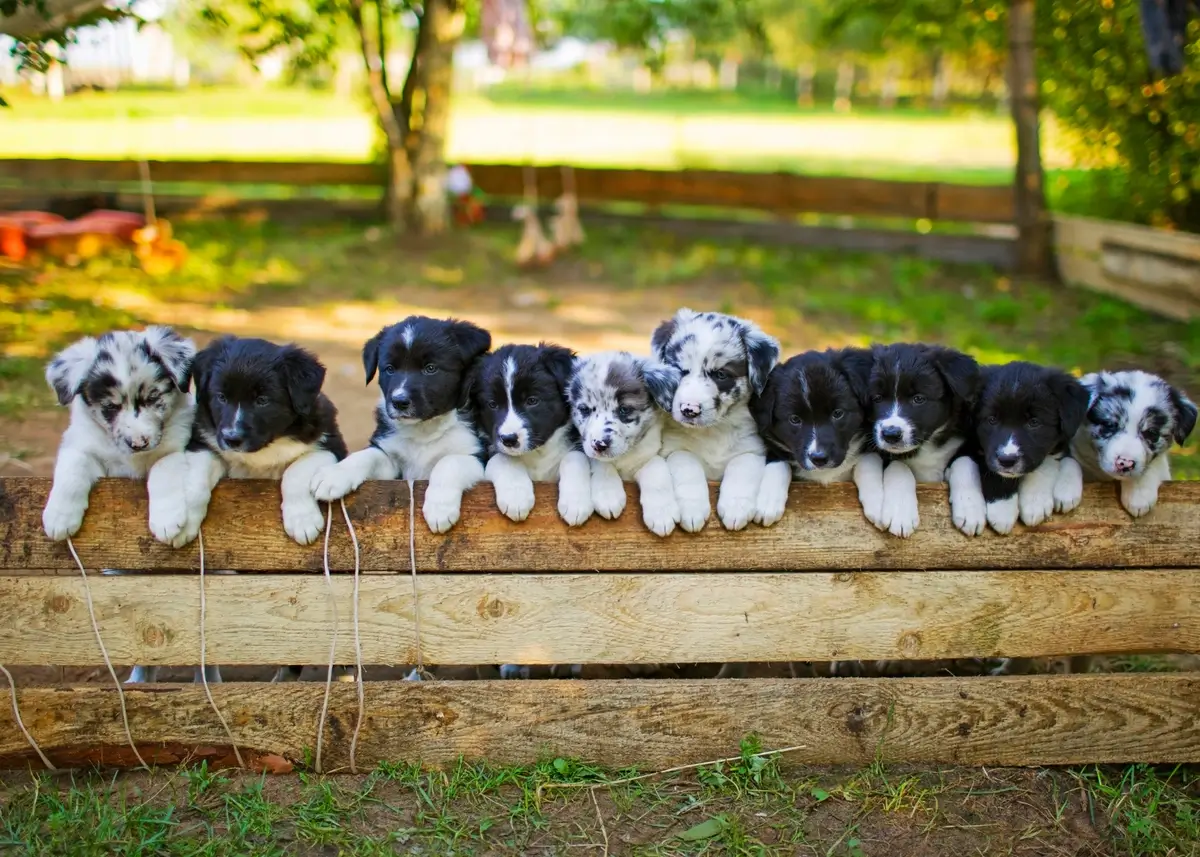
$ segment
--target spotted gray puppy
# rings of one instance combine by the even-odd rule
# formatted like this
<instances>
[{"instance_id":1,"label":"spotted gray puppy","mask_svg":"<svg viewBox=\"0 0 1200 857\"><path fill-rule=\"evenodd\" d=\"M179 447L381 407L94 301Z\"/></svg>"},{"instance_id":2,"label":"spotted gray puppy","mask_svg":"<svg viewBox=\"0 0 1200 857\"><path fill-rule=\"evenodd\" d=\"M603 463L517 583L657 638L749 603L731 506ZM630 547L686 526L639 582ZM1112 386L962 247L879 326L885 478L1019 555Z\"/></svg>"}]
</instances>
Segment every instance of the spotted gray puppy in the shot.
<instances>
[{"instance_id":1,"label":"spotted gray puppy","mask_svg":"<svg viewBox=\"0 0 1200 857\"><path fill-rule=\"evenodd\" d=\"M616 518L624 509L626 497L623 481L634 480L639 484L643 520L647 527L659 536L669 535L679 521L680 513L667 463L660 455L665 417L656 404L678 380L673 370L621 351L608 351L577 360L568 389L571 418L580 435L582 449L591 462L591 492L595 510L604 518Z\"/></svg>"}]
</instances>

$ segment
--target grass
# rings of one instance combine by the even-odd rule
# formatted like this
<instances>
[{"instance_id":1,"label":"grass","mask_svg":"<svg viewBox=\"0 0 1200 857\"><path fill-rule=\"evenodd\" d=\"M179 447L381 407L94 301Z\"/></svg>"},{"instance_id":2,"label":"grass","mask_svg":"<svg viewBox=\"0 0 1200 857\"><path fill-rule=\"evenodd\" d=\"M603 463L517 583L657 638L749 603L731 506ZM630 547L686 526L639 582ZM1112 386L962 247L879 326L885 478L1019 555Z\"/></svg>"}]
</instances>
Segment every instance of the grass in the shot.
<instances>
[{"instance_id":1,"label":"grass","mask_svg":"<svg viewBox=\"0 0 1200 857\"><path fill-rule=\"evenodd\" d=\"M967 854L1021 854L1194 855L1200 847L1200 795L1196 770L1142 766L1064 770L913 770L876 763L863 770L782 767L778 757L758 756L756 742L747 740L740 758L730 763L624 782L630 771L606 771L573 760L555 759L527 767L501 767L463 761L441 772L403 763L385 763L367 775L267 777L198 767L137 773L10 774L0 781L0 848L20 853L88 855L468 854L807 855L859 857L916 851L936 857Z\"/></svg>"}]
</instances>

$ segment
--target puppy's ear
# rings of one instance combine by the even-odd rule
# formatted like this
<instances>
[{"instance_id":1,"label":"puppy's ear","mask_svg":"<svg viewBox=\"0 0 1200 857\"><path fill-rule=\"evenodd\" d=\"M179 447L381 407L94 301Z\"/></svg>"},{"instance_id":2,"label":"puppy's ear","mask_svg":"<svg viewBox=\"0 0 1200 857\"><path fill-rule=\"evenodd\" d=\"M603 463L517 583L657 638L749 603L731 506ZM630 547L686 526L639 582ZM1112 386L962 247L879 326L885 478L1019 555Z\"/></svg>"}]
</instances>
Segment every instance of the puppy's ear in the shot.
<instances>
[{"instance_id":1,"label":"puppy's ear","mask_svg":"<svg viewBox=\"0 0 1200 857\"><path fill-rule=\"evenodd\" d=\"M1090 373L1080 378L1080 382L1089 393L1089 402L1088 407L1095 403L1106 386L1103 373Z\"/></svg>"},{"instance_id":2,"label":"puppy's ear","mask_svg":"<svg viewBox=\"0 0 1200 857\"><path fill-rule=\"evenodd\" d=\"M654 331L651 338L651 348L654 356L660 360L664 360L666 347L678 327L679 317L684 310L680 310L675 316L662 322Z\"/></svg>"},{"instance_id":3,"label":"puppy's ear","mask_svg":"<svg viewBox=\"0 0 1200 857\"><path fill-rule=\"evenodd\" d=\"M190 365L189 376L185 379L183 390L186 392L194 381L197 393L197 398L201 399L207 388L212 372L218 362L224 355L228 346L235 339L229 335L213 341L209 345L197 352Z\"/></svg>"},{"instance_id":4,"label":"puppy's ear","mask_svg":"<svg viewBox=\"0 0 1200 857\"><path fill-rule=\"evenodd\" d=\"M541 344L539 348L539 358L554 379L564 397L573 371L575 360L575 354L572 350L555 345Z\"/></svg>"},{"instance_id":5,"label":"puppy's ear","mask_svg":"<svg viewBox=\"0 0 1200 857\"><path fill-rule=\"evenodd\" d=\"M677 368L665 364L647 361L639 361L638 365L647 388L656 404L669 414L672 410L674 397L682 376Z\"/></svg>"},{"instance_id":6,"label":"puppy's ear","mask_svg":"<svg viewBox=\"0 0 1200 857\"><path fill-rule=\"evenodd\" d=\"M304 416L311 414L316 410L321 389L326 373L326 369L313 354L295 345L289 345L284 348L280 357L280 363L289 397L296 412Z\"/></svg>"},{"instance_id":7,"label":"puppy's ear","mask_svg":"<svg viewBox=\"0 0 1200 857\"><path fill-rule=\"evenodd\" d=\"M475 404L472 400L475 393L479 390L483 369L486 364L490 354L485 354L469 363L462 376L460 389L458 394L457 409L462 411L476 412Z\"/></svg>"},{"instance_id":8,"label":"puppy's ear","mask_svg":"<svg viewBox=\"0 0 1200 857\"><path fill-rule=\"evenodd\" d=\"M1066 439L1073 438L1085 418L1089 403L1089 392L1075 377L1063 372L1055 371L1050 376L1050 388L1058 403L1060 429Z\"/></svg>"},{"instance_id":9,"label":"puppy's ear","mask_svg":"<svg viewBox=\"0 0 1200 857\"><path fill-rule=\"evenodd\" d=\"M1176 419L1173 435L1177 443L1183 445L1194 429L1197 419L1197 406L1180 390L1171 385L1168 389L1169 399L1174 410Z\"/></svg>"},{"instance_id":10,"label":"puppy's ear","mask_svg":"<svg viewBox=\"0 0 1200 857\"><path fill-rule=\"evenodd\" d=\"M449 333L454 340L462 355L465 363L470 363L488 351L491 346L491 337L490 333L469 322L453 320L449 322Z\"/></svg>"},{"instance_id":11,"label":"puppy's ear","mask_svg":"<svg viewBox=\"0 0 1200 857\"><path fill-rule=\"evenodd\" d=\"M380 330L377 334L365 342L362 349L362 357L365 373L365 384L369 385L374 377L378 368L379 352L386 328Z\"/></svg>"},{"instance_id":12,"label":"puppy's ear","mask_svg":"<svg viewBox=\"0 0 1200 857\"><path fill-rule=\"evenodd\" d=\"M753 391L756 395L761 393L772 370L778 362L780 353L780 346L778 341L764 332L761 328L751 322L739 320L743 344L748 358L749 380Z\"/></svg>"},{"instance_id":13,"label":"puppy's ear","mask_svg":"<svg viewBox=\"0 0 1200 857\"><path fill-rule=\"evenodd\" d=\"M67 405L79 392L99 353L99 342L93 337L84 337L66 348L54 357L47 366L45 374L47 381L55 392L60 405Z\"/></svg>"},{"instance_id":14,"label":"puppy's ear","mask_svg":"<svg viewBox=\"0 0 1200 857\"><path fill-rule=\"evenodd\" d=\"M774 420L774 412L776 405L780 383L781 371L773 370L769 375L763 389L751 403L750 408L760 435L766 436L770 433Z\"/></svg>"},{"instance_id":15,"label":"puppy's ear","mask_svg":"<svg viewBox=\"0 0 1200 857\"><path fill-rule=\"evenodd\" d=\"M847 348L834 354L834 364L848 380L852 391L862 407L866 407L869 403L870 395L870 380L874 362L874 357L870 349L860 348Z\"/></svg>"},{"instance_id":16,"label":"puppy's ear","mask_svg":"<svg viewBox=\"0 0 1200 857\"><path fill-rule=\"evenodd\" d=\"M196 346L191 340L180 337L173 329L163 326L150 326L144 332L143 347L150 358L160 364L168 373L179 390L184 392L188 388L192 363L196 355Z\"/></svg>"},{"instance_id":17,"label":"puppy's ear","mask_svg":"<svg viewBox=\"0 0 1200 857\"><path fill-rule=\"evenodd\" d=\"M971 357L954 349L934 346L928 348L929 356L944 381L956 398L968 404L973 404L978 397L980 382L980 371L978 363Z\"/></svg>"}]
</instances>

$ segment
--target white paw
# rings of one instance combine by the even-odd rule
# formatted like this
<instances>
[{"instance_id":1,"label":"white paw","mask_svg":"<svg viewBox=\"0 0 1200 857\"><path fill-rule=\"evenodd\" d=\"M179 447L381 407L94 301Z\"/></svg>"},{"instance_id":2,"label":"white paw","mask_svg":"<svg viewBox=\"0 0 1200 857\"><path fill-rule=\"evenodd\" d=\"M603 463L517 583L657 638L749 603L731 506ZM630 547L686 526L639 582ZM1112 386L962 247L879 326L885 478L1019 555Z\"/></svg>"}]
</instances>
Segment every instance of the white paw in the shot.
<instances>
[{"instance_id":1,"label":"white paw","mask_svg":"<svg viewBox=\"0 0 1200 857\"><path fill-rule=\"evenodd\" d=\"M523 479L502 479L494 483L497 505L502 514L516 522L524 521L529 515L533 508L535 500L534 487L529 478Z\"/></svg>"},{"instance_id":2,"label":"white paw","mask_svg":"<svg viewBox=\"0 0 1200 857\"><path fill-rule=\"evenodd\" d=\"M951 508L953 523L960 531L969 536L977 536L983 533L988 521L985 503L981 495L970 491L965 497L951 496Z\"/></svg>"},{"instance_id":3,"label":"white paw","mask_svg":"<svg viewBox=\"0 0 1200 857\"><path fill-rule=\"evenodd\" d=\"M764 476L755 505L754 522L764 527L769 527L781 520L786 510L790 481L775 480Z\"/></svg>"},{"instance_id":4,"label":"white paw","mask_svg":"<svg viewBox=\"0 0 1200 857\"><path fill-rule=\"evenodd\" d=\"M1018 497L1015 493L1012 497L986 504L986 518L988 523L994 531L1000 534L1009 534L1015 525L1019 514L1019 506Z\"/></svg>"},{"instance_id":5,"label":"white paw","mask_svg":"<svg viewBox=\"0 0 1200 857\"><path fill-rule=\"evenodd\" d=\"M1143 483L1121 484L1121 504L1132 517L1141 517L1153 509L1157 501L1158 485L1151 482L1147 484Z\"/></svg>"},{"instance_id":6,"label":"white paw","mask_svg":"<svg viewBox=\"0 0 1200 857\"><path fill-rule=\"evenodd\" d=\"M182 491L150 497L149 528L153 536L160 542L170 545L186 530L188 521L188 507L185 496Z\"/></svg>"},{"instance_id":7,"label":"white paw","mask_svg":"<svg viewBox=\"0 0 1200 857\"><path fill-rule=\"evenodd\" d=\"M1065 513L1076 509L1082 500L1083 484L1083 476L1079 464L1072 458L1064 458L1060 463L1059 471L1053 487L1054 512Z\"/></svg>"},{"instance_id":8,"label":"white paw","mask_svg":"<svg viewBox=\"0 0 1200 857\"><path fill-rule=\"evenodd\" d=\"M608 478L597 475L592 478L592 499L595 511L603 517L610 520L619 517L623 511L626 503L626 492L623 482L617 477Z\"/></svg>"},{"instance_id":9,"label":"white paw","mask_svg":"<svg viewBox=\"0 0 1200 857\"><path fill-rule=\"evenodd\" d=\"M188 510L186 523L176 535L167 542L173 548L182 548L196 539L203 521L204 512L197 513L193 510Z\"/></svg>"},{"instance_id":10,"label":"white paw","mask_svg":"<svg viewBox=\"0 0 1200 857\"><path fill-rule=\"evenodd\" d=\"M315 541L323 532L325 524L325 517L322 513L320 506L314 501L305 502L297 500L283 503L282 512L284 529L288 536L301 545L308 545Z\"/></svg>"},{"instance_id":11,"label":"white paw","mask_svg":"<svg viewBox=\"0 0 1200 857\"><path fill-rule=\"evenodd\" d=\"M591 494L590 484L585 484L564 489L560 487L558 502L558 511L563 520L570 526L579 526L586 522L595 511Z\"/></svg>"},{"instance_id":12,"label":"white paw","mask_svg":"<svg viewBox=\"0 0 1200 857\"><path fill-rule=\"evenodd\" d=\"M359 487L352 473L348 472L347 468L340 467L336 464L331 464L320 468L312 477L309 488L315 499L319 501L329 502L342 499Z\"/></svg>"},{"instance_id":13,"label":"white paw","mask_svg":"<svg viewBox=\"0 0 1200 857\"><path fill-rule=\"evenodd\" d=\"M718 499L717 511L722 524L727 530L736 531L745 528L754 517L757 510L756 496L725 496L725 491L721 495Z\"/></svg>"},{"instance_id":14,"label":"white paw","mask_svg":"<svg viewBox=\"0 0 1200 857\"><path fill-rule=\"evenodd\" d=\"M74 503L55 498L52 494L43 513L43 526L46 533L53 540L60 541L74 535L82 525L83 518L88 506L86 498L81 503Z\"/></svg>"},{"instance_id":15,"label":"white paw","mask_svg":"<svg viewBox=\"0 0 1200 857\"><path fill-rule=\"evenodd\" d=\"M1049 519L1053 513L1055 505L1054 484L1039 479L1035 484L1027 488L1024 483L1018 495L1019 499L1020 519L1025 526L1035 526Z\"/></svg>"},{"instance_id":16,"label":"white paw","mask_svg":"<svg viewBox=\"0 0 1200 857\"><path fill-rule=\"evenodd\" d=\"M431 484L426 493L422 512L427 525L433 533L443 533L449 530L459 521L461 508L461 494L456 491L436 488Z\"/></svg>"},{"instance_id":17,"label":"white paw","mask_svg":"<svg viewBox=\"0 0 1200 857\"><path fill-rule=\"evenodd\" d=\"M501 664L499 671L501 680L518 680L530 678L530 669L528 666L515 664Z\"/></svg>"},{"instance_id":18,"label":"white paw","mask_svg":"<svg viewBox=\"0 0 1200 857\"><path fill-rule=\"evenodd\" d=\"M885 491L881 517L879 524L880 528L885 529L893 535L902 538L907 538L918 528L920 520L919 510L915 494L907 491L899 490L890 492Z\"/></svg>"},{"instance_id":19,"label":"white paw","mask_svg":"<svg viewBox=\"0 0 1200 857\"><path fill-rule=\"evenodd\" d=\"M711 507L706 490L702 496L698 494L691 497L676 497L680 514L679 524L686 532L693 533L701 531L705 526L711 513Z\"/></svg>"},{"instance_id":20,"label":"white paw","mask_svg":"<svg viewBox=\"0 0 1200 857\"><path fill-rule=\"evenodd\" d=\"M672 491L642 493L641 500L643 521L647 528L660 537L667 537L675 528L680 520L680 509Z\"/></svg>"}]
</instances>

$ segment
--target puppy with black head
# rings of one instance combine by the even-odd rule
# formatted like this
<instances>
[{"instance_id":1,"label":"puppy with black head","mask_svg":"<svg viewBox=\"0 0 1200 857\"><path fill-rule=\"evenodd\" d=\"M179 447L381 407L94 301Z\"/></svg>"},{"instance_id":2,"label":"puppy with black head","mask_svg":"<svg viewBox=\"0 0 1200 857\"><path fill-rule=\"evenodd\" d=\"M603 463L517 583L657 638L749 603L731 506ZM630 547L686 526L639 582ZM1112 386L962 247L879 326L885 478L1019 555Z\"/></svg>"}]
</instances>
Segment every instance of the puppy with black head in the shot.
<instances>
[{"instance_id":1,"label":"puppy with black head","mask_svg":"<svg viewBox=\"0 0 1200 857\"><path fill-rule=\"evenodd\" d=\"M381 397L376 410L376 427L368 447L315 474L310 487L319 500L334 501L357 489L365 480L402 479L429 480L422 512L428 527L437 534L447 531L459 520L463 493L484 478L484 448L471 415L468 380L475 363L491 348L491 334L468 322L412 316L383 329L363 345L363 361L368 385L378 372Z\"/></svg>"},{"instance_id":2,"label":"puppy with black head","mask_svg":"<svg viewBox=\"0 0 1200 857\"><path fill-rule=\"evenodd\" d=\"M192 369L197 401L196 414L185 458L187 477L181 483L187 509L186 519L176 530L162 533L164 540L177 547L194 540L206 514L212 490L222 477L279 480L281 487L283 529L299 544L311 544L324 529L325 517L308 487L315 471L346 457L346 448L337 421L337 409L321 391L326 369L311 353L295 345L280 345L260 339L224 336L197 353Z\"/></svg>"},{"instance_id":3,"label":"puppy with black head","mask_svg":"<svg viewBox=\"0 0 1200 857\"><path fill-rule=\"evenodd\" d=\"M711 512L707 481L720 481L717 513L726 529L740 530L753 520L766 527L780 519L784 510L776 495L760 495L766 461L764 445L750 411L751 403L761 392L779 356L779 343L751 322L728 315L682 309L654 330L651 346L657 361L672 371L671 383L661 391L660 405L673 417L664 426L662 451L670 470L681 515L680 524L688 533L702 530Z\"/></svg>"},{"instance_id":4,"label":"puppy with black head","mask_svg":"<svg viewBox=\"0 0 1200 857\"><path fill-rule=\"evenodd\" d=\"M987 524L1000 534L1008 534L1019 518L1026 526L1035 526L1050 516L1056 508L1064 509L1078 503L1078 496L1068 497L1058 479L1062 460L1069 457L1069 446L1086 414L1088 393L1076 378L1060 370L1020 361L1003 365L982 367L980 392L974 415L974 432L950 466L947 477L954 524L967 535L980 535ZM1077 467L1072 460L1064 466Z\"/></svg>"},{"instance_id":5,"label":"puppy with black head","mask_svg":"<svg viewBox=\"0 0 1200 857\"><path fill-rule=\"evenodd\" d=\"M567 389L576 356L570 349L544 343L537 346L508 344L479 360L469 382L478 427L488 455L485 477L494 486L498 508L513 521L524 521L534 506L533 482L558 481L558 509L563 519L572 527L583 523L592 515L593 507L588 481L589 463L580 446L567 401Z\"/></svg>"},{"instance_id":6,"label":"puppy with black head","mask_svg":"<svg viewBox=\"0 0 1200 857\"><path fill-rule=\"evenodd\" d=\"M1197 407L1186 394L1158 376L1140 371L1094 372L1080 379L1089 396L1088 415L1070 443L1072 454L1082 468L1067 466L1069 459L1064 459L1055 494L1075 500L1062 510L1067 511L1077 505L1084 477L1089 481L1116 480L1120 485L1120 501L1129 514L1137 518L1147 513L1156 505L1160 483L1170 480L1169 453L1172 443L1183 444L1193 431L1197 418Z\"/></svg>"},{"instance_id":7,"label":"puppy with black head","mask_svg":"<svg viewBox=\"0 0 1200 857\"><path fill-rule=\"evenodd\" d=\"M971 432L973 411L981 374L975 359L949 348L919 344L875 345L871 350L871 367L868 388L868 419L875 451L865 454L855 473L865 516L877 527L900 537L909 537L919 525L916 483L945 481L948 466Z\"/></svg>"}]
</instances>

